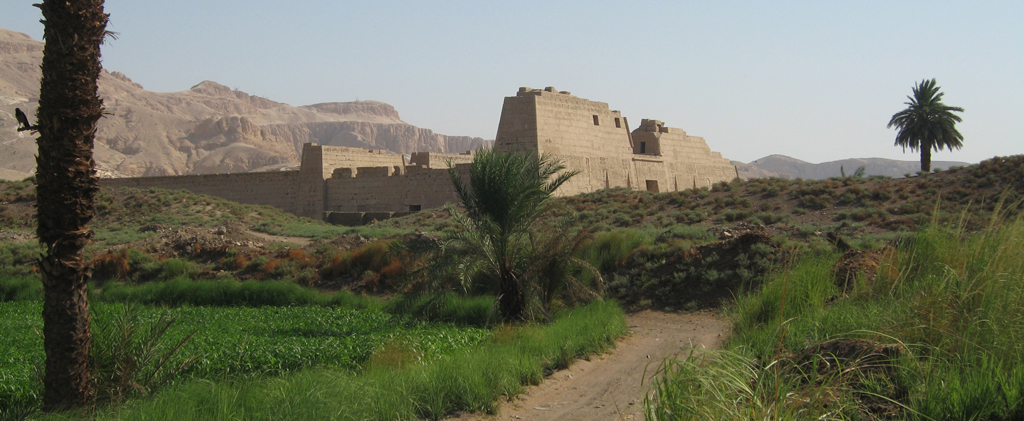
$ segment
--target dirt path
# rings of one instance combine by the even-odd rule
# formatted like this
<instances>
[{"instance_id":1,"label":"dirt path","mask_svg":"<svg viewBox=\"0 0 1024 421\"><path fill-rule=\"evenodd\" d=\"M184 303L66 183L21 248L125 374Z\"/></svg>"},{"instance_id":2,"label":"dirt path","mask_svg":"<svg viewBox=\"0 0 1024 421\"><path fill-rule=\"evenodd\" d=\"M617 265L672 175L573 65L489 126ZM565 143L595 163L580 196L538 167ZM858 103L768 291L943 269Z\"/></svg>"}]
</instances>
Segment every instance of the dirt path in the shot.
<instances>
[{"instance_id":1,"label":"dirt path","mask_svg":"<svg viewBox=\"0 0 1024 421\"><path fill-rule=\"evenodd\" d=\"M466 414L452 419L481 421L508 420L544 421L549 420L582 420L593 421L616 420L642 420L644 391L649 387L650 377L664 357L690 351L691 345L718 348L728 329L728 322L710 313L701 312L680 314L646 311L626 316L630 334L620 341L615 349L607 354L593 357L590 361L578 361L568 369L554 373L538 386L529 387L524 394L512 401L502 403L497 415Z\"/></svg>"},{"instance_id":2,"label":"dirt path","mask_svg":"<svg viewBox=\"0 0 1024 421\"><path fill-rule=\"evenodd\" d=\"M275 235L249 230L247 230L246 233L263 239L269 242L279 242L295 244L301 247L307 246L311 243L311 239L306 237L292 237Z\"/></svg>"}]
</instances>

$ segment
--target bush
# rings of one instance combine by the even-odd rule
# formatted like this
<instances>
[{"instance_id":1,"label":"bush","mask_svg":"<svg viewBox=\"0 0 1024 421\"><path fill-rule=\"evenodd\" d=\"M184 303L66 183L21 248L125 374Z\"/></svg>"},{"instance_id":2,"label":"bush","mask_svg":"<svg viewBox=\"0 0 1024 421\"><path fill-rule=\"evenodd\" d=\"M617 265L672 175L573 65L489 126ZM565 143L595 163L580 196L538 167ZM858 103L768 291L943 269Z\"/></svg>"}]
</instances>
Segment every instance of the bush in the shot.
<instances>
[{"instance_id":1,"label":"bush","mask_svg":"<svg viewBox=\"0 0 1024 421\"><path fill-rule=\"evenodd\" d=\"M721 219L727 222L734 222L746 220L753 213L746 210L731 210L725 212L721 215Z\"/></svg>"},{"instance_id":2,"label":"bush","mask_svg":"<svg viewBox=\"0 0 1024 421\"><path fill-rule=\"evenodd\" d=\"M0 302L15 301L29 301L42 300L43 296L43 287L40 277L19 277L7 275L0 275Z\"/></svg>"},{"instance_id":3,"label":"bush","mask_svg":"<svg viewBox=\"0 0 1024 421\"><path fill-rule=\"evenodd\" d=\"M599 234L584 243L577 254L581 258L588 262L593 267L604 273L616 270L630 255L643 245L651 243L651 238L647 235L634 229L620 229L609 232Z\"/></svg>"},{"instance_id":4,"label":"bush","mask_svg":"<svg viewBox=\"0 0 1024 421\"><path fill-rule=\"evenodd\" d=\"M0 243L0 267L6 272L12 274L29 274L33 271L32 267L42 252L42 247L38 242L34 241L17 242L12 241Z\"/></svg>"}]
</instances>

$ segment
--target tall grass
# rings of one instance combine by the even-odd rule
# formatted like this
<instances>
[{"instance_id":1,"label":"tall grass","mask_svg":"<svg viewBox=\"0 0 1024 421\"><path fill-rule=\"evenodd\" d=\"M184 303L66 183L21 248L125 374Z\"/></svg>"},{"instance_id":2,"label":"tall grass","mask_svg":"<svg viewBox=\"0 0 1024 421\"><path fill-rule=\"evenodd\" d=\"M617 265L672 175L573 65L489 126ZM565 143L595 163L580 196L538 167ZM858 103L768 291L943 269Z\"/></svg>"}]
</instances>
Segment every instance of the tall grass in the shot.
<instances>
[{"instance_id":1,"label":"tall grass","mask_svg":"<svg viewBox=\"0 0 1024 421\"><path fill-rule=\"evenodd\" d=\"M540 383L546 371L568 365L573 358L604 350L626 331L622 310L612 302L598 302L585 307L564 311L549 326L530 325L518 328L500 327L495 330L492 340L473 349L452 354L423 364L400 367L376 366L357 372L338 370L311 370L279 377L253 380L197 381L170 388L151 399L131 401L124 406L99 409L93 417L100 420L119 420L138 419L159 420L282 419L397 420L438 419L457 411L478 411L493 412L498 397L518 394L524 385ZM48 419L74 418L74 415L55 415Z\"/></svg>"},{"instance_id":2,"label":"tall grass","mask_svg":"<svg viewBox=\"0 0 1024 421\"><path fill-rule=\"evenodd\" d=\"M653 241L653 236L640 230L632 229L619 229L598 234L584 243L578 252L578 256L603 273L613 271L622 265L625 259L632 255L637 249L644 245L650 245Z\"/></svg>"},{"instance_id":3,"label":"tall grass","mask_svg":"<svg viewBox=\"0 0 1024 421\"><path fill-rule=\"evenodd\" d=\"M761 290L736 300L734 332L724 351L706 357L705 365L669 361L657 386L658 396L647 408L658 419L700 419L690 409L729 405L730 417L757 418L768 411L782 419L882 417L867 410L866 397L886 402L903 419L1020 419L1024 414L1024 221L1019 216L1011 221L995 217L986 229L968 233L964 224L926 228L899 246L894 269L883 266L875 280L862 276L850 292L841 296L833 283L835 255L818 254L806 256L787 271L775 275ZM882 378L856 384L822 381L810 382L780 368L787 359L812 345L837 338L855 338L898 345L902 355L894 361L892 372ZM767 390L772 393L747 393L742 399L735 394L742 389L721 386L740 382L752 391ZM785 408L800 408L801 413L786 415ZM799 397L804 404L793 406L792 397Z\"/></svg>"},{"instance_id":4,"label":"tall grass","mask_svg":"<svg viewBox=\"0 0 1024 421\"><path fill-rule=\"evenodd\" d=\"M324 293L292 283L279 281L252 281L240 282L232 280L206 281L195 281L180 276L164 282L153 282L136 285L121 283L108 283L93 294L99 301L120 302L130 302L151 305L179 306L183 305L206 306L275 306L308 305L335 306L358 308L380 307L379 300L355 295L343 290L333 293Z\"/></svg>"},{"instance_id":5,"label":"tall grass","mask_svg":"<svg viewBox=\"0 0 1024 421\"><path fill-rule=\"evenodd\" d=\"M0 302L10 301L41 300L43 296L43 289L41 279L37 276L15 276L0 274Z\"/></svg>"},{"instance_id":6,"label":"tall grass","mask_svg":"<svg viewBox=\"0 0 1024 421\"><path fill-rule=\"evenodd\" d=\"M418 319L427 321L452 323L460 325L485 327L497 323L494 296L476 296L464 297L451 293L442 293L438 294L399 296L385 304L386 311L398 314L406 314Z\"/></svg>"}]
</instances>

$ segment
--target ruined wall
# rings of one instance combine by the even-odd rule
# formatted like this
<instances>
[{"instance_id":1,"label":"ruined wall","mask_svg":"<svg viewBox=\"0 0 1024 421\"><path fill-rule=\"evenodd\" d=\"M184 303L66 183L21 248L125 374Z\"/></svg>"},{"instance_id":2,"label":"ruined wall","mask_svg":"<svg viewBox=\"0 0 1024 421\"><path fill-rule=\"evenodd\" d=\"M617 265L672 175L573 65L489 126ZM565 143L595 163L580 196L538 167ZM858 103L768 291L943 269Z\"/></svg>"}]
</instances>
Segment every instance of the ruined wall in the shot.
<instances>
[{"instance_id":1,"label":"ruined wall","mask_svg":"<svg viewBox=\"0 0 1024 421\"><path fill-rule=\"evenodd\" d=\"M306 150L321 149L321 159L323 172L322 179L330 178L334 168L346 168L392 166L405 166L406 164L404 156L383 150L370 150L358 148L331 146L324 146L313 144L305 144L304 149L304 157Z\"/></svg>"},{"instance_id":2,"label":"ruined wall","mask_svg":"<svg viewBox=\"0 0 1024 421\"><path fill-rule=\"evenodd\" d=\"M661 191L673 191L691 188L710 187L714 183L731 180L737 176L736 168L718 152L713 152L702 137L688 136L683 129L666 127L662 121L644 119L641 124L633 133L635 160L660 160L664 166L663 177L655 179ZM642 176L653 177L653 173L648 172ZM643 178L645 183L655 178Z\"/></svg>"},{"instance_id":3,"label":"ruined wall","mask_svg":"<svg viewBox=\"0 0 1024 421\"><path fill-rule=\"evenodd\" d=\"M328 212L375 212L414 211L440 207L449 202L459 202L447 169L435 169L416 166L397 167L387 167L347 169L338 169L331 179L325 180L327 202L324 210ZM461 164L456 167L466 172L468 164Z\"/></svg>"},{"instance_id":4,"label":"ruined wall","mask_svg":"<svg viewBox=\"0 0 1024 421\"><path fill-rule=\"evenodd\" d=\"M453 164L467 164L472 162L475 155L475 151L469 151L459 154L449 154L429 152L415 152L411 154L410 165L420 166L428 168L443 169L447 169L449 162Z\"/></svg>"},{"instance_id":5,"label":"ruined wall","mask_svg":"<svg viewBox=\"0 0 1024 421\"><path fill-rule=\"evenodd\" d=\"M241 203L272 206L290 213L296 213L297 188L299 183L299 171L281 171L277 172L167 176L100 179L100 186L106 188L124 187L139 188L158 188L172 190L186 190L199 194L205 194Z\"/></svg>"},{"instance_id":6,"label":"ruined wall","mask_svg":"<svg viewBox=\"0 0 1024 421\"><path fill-rule=\"evenodd\" d=\"M110 179L101 179L101 185L107 187L183 189L248 204L269 205L300 216L322 219L325 211L356 212L392 212L436 208L456 199L447 168L449 159L463 168L472 160L472 154L452 154L418 153L414 155L420 165L407 166L402 155L364 149L304 144L300 171L218 174Z\"/></svg>"},{"instance_id":7,"label":"ruined wall","mask_svg":"<svg viewBox=\"0 0 1024 421\"><path fill-rule=\"evenodd\" d=\"M331 178L335 170L339 168L365 168L404 167L406 164L404 156L381 150L370 150L358 148L319 145L308 143L303 145L302 157L295 214L302 216L321 220L329 199L324 180Z\"/></svg>"}]
</instances>

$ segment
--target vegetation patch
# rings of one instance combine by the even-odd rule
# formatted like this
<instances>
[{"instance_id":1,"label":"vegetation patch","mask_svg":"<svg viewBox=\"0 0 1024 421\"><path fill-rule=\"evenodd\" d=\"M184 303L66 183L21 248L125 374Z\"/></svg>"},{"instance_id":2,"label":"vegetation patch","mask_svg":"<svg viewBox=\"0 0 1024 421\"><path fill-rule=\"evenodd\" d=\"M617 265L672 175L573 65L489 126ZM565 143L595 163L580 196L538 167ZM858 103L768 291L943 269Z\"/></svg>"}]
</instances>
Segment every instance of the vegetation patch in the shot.
<instances>
[{"instance_id":1,"label":"vegetation patch","mask_svg":"<svg viewBox=\"0 0 1024 421\"><path fill-rule=\"evenodd\" d=\"M733 311L733 334L723 351L693 354L690 360L665 363L657 385L658 397L648 403L648 417L670 420L672 413L711 414L726 408L728 418L834 419L1018 419L1024 412L1019 386L1024 383L1024 354L1020 348L1024 311L1024 218L1018 217L996 220L986 229L972 233L960 225L931 227L861 265L849 256L841 261L838 253L818 253L805 256L789 268L770 277L761 289L739 297Z\"/></svg>"},{"instance_id":2,"label":"vegetation patch","mask_svg":"<svg viewBox=\"0 0 1024 421\"><path fill-rule=\"evenodd\" d=\"M544 325L502 326L484 332L486 339L477 340L472 347L462 345L459 338L435 329L405 340L385 340L367 347L370 355L360 370L314 369L273 377L225 378L214 376L212 380L182 382L154 395L151 399L131 401L127 405L98 408L93 419L190 419L203 420L244 418L256 414L274 419L378 419L401 420L437 419L463 411L493 412L499 397L518 394L524 386L539 383L549 371L567 367L573 360L606 350L626 329L623 313L614 302L607 301L558 312L553 322ZM74 418L73 414L56 414L49 419ZM441 352L431 350L426 344L437 344ZM434 356L417 360L414 356L423 354ZM363 332L345 332L354 336Z\"/></svg>"},{"instance_id":3,"label":"vegetation patch","mask_svg":"<svg viewBox=\"0 0 1024 421\"><path fill-rule=\"evenodd\" d=\"M780 251L771 238L759 231L750 231L730 240L702 245L684 250L672 249L663 252L639 250L619 269L612 275L613 281L609 283L607 292L628 306L639 307L651 307L670 310L708 308L715 308L741 291L756 288L759 284L762 275L771 269L780 256Z\"/></svg>"}]
</instances>

